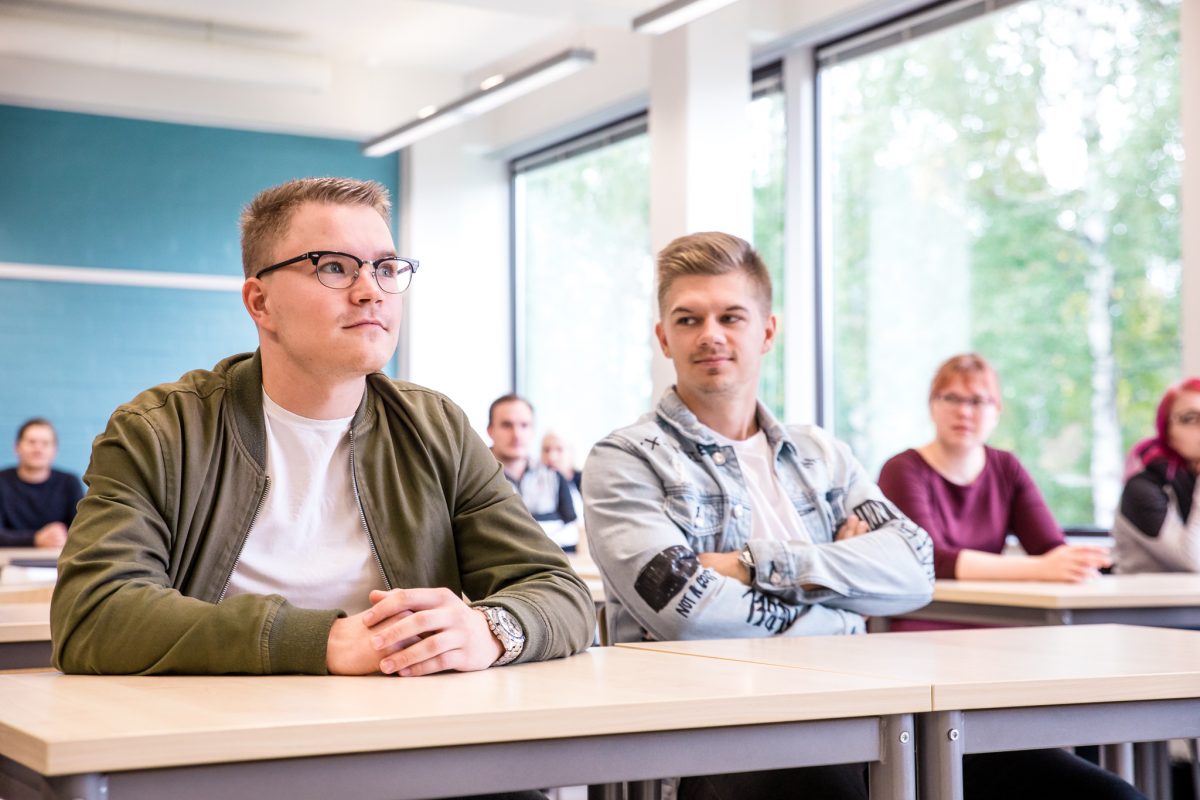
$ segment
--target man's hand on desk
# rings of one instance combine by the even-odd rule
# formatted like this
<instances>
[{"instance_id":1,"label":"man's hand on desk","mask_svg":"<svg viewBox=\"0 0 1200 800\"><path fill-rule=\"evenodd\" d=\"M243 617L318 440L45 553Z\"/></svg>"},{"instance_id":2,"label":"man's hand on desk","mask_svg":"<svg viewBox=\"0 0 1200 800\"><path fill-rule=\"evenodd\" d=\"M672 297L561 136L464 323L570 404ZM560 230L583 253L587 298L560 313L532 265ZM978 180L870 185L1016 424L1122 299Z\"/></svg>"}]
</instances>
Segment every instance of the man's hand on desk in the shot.
<instances>
[{"instance_id":1,"label":"man's hand on desk","mask_svg":"<svg viewBox=\"0 0 1200 800\"><path fill-rule=\"evenodd\" d=\"M1111 565L1112 561L1108 548L1091 545L1075 545L1063 544L1040 556L1035 557L1037 568L1037 579L1052 581L1079 582L1097 577L1100 569Z\"/></svg>"},{"instance_id":2,"label":"man's hand on desk","mask_svg":"<svg viewBox=\"0 0 1200 800\"><path fill-rule=\"evenodd\" d=\"M60 548L66 543L68 528L61 522L51 522L41 528L35 533L33 541L34 546L40 548Z\"/></svg>"},{"instance_id":3,"label":"man's hand on desk","mask_svg":"<svg viewBox=\"0 0 1200 800\"><path fill-rule=\"evenodd\" d=\"M467 671L485 669L496 661L505 650L492 632L483 613L466 605L460 596L446 589L421 588L370 592L372 608L360 614L337 620L331 630L327 650L327 667L331 674L367 674L378 671L405 676L418 676L446 670Z\"/></svg>"}]
</instances>

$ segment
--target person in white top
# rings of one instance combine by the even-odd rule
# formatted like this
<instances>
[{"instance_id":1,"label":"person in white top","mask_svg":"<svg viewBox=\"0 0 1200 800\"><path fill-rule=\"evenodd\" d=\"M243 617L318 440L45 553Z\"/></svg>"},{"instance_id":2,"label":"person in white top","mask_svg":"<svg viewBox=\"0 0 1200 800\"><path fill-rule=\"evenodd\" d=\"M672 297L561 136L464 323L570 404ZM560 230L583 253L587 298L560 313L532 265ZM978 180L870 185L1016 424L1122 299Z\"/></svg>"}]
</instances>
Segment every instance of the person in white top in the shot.
<instances>
[{"instance_id":1,"label":"person in white top","mask_svg":"<svg viewBox=\"0 0 1200 800\"><path fill-rule=\"evenodd\" d=\"M447 670L466 671L570 655L589 646L594 628L594 607L587 588L532 519L460 408L439 393L382 374L397 347L403 298L419 262L397 255L389 227L392 209L383 185L340 177L289 181L258 194L242 213L243 301L258 331L259 352L229 356L210 370L193 370L174 382L149 389L117 409L94 445L86 495L63 553L51 612L55 666L75 673L300 673L424 675Z\"/></svg>"}]
</instances>

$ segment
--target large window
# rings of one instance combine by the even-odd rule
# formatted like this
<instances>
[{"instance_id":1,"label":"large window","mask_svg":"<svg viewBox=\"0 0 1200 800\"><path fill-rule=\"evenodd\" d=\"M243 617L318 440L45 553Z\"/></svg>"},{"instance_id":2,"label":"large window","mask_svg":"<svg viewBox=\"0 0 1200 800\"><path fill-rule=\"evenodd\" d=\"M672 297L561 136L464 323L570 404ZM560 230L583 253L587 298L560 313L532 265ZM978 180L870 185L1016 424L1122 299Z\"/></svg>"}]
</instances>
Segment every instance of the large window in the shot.
<instances>
[{"instance_id":1,"label":"large window","mask_svg":"<svg viewBox=\"0 0 1200 800\"><path fill-rule=\"evenodd\" d=\"M631 423L649 408L651 389L651 296L653 280L649 234L649 142L643 118L517 163L514 178L518 389L536 405L539 429L554 428L575 447L575 460L580 466L592 444L617 427Z\"/></svg>"},{"instance_id":2,"label":"large window","mask_svg":"<svg viewBox=\"0 0 1200 800\"><path fill-rule=\"evenodd\" d=\"M884 47L861 39L820 52L822 271L832 279L834 427L873 472L893 453L930 440L926 392L936 364L955 353L974 349L991 359L1001 376L1004 407L993 445L1015 451L1032 473L1062 524L1108 524L1119 496L1124 454L1135 440L1151 432L1154 406L1166 385L1180 377L1180 145L1178 0L1031 0L923 35L889 35L904 43Z\"/></svg>"},{"instance_id":3,"label":"large window","mask_svg":"<svg viewBox=\"0 0 1200 800\"><path fill-rule=\"evenodd\" d=\"M537 408L539 429L554 428L574 445L576 462L581 462L594 442L650 410L652 326L656 314L653 298L653 266L649 234L649 142L643 116L519 160L514 163L515 305L518 391L528 396ZM754 77L753 99L749 108L755 243L769 265L775 285L775 312L781 314L783 293L784 120L783 95L777 67L762 69ZM782 413L785 359L781 340L762 368L762 398L778 413Z\"/></svg>"}]
</instances>

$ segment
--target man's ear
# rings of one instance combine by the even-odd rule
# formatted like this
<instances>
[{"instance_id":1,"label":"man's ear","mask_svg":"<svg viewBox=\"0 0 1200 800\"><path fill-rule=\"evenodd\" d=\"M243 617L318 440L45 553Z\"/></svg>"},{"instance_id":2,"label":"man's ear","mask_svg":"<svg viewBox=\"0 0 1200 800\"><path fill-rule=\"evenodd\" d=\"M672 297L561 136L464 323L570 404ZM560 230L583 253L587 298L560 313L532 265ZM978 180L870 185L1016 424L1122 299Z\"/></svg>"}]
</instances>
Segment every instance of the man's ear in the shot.
<instances>
[{"instance_id":1,"label":"man's ear","mask_svg":"<svg viewBox=\"0 0 1200 800\"><path fill-rule=\"evenodd\" d=\"M669 359L672 358L664 332L662 323L661 321L657 323L656 322L654 331L662 352L665 357Z\"/></svg>"},{"instance_id":2,"label":"man's ear","mask_svg":"<svg viewBox=\"0 0 1200 800\"><path fill-rule=\"evenodd\" d=\"M777 329L777 318L773 313L767 316L764 341L761 353L765 354L772 349L776 337Z\"/></svg>"},{"instance_id":3,"label":"man's ear","mask_svg":"<svg viewBox=\"0 0 1200 800\"><path fill-rule=\"evenodd\" d=\"M261 329L273 330L272 321L267 296L266 287L261 280L254 278L249 278L243 283L242 296L244 305L255 324Z\"/></svg>"}]
</instances>

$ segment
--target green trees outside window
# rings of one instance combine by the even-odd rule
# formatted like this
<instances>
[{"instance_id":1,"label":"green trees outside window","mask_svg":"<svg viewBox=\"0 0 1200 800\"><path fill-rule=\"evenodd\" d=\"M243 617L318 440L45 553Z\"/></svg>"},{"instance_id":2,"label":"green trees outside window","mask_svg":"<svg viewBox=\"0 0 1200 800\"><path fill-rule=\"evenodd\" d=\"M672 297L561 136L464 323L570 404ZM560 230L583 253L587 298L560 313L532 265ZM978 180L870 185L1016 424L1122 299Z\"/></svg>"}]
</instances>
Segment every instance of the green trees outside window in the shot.
<instances>
[{"instance_id":1,"label":"green trees outside window","mask_svg":"<svg viewBox=\"0 0 1200 800\"><path fill-rule=\"evenodd\" d=\"M928 441L927 389L935 365L953 353L974 349L993 361L1002 379L1004 411L993 445L1015 451L1032 473L1062 524L1108 524L1119 497L1124 456L1131 444L1151 431L1154 407L1164 388L1180 377L1180 191L1182 152L1179 116L1179 0L1033 0L906 43L821 68L823 268L833 281L834 427L873 472L894 452Z\"/></svg>"}]
</instances>

